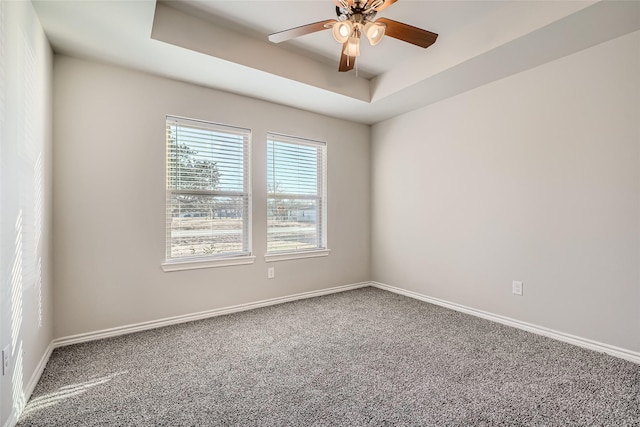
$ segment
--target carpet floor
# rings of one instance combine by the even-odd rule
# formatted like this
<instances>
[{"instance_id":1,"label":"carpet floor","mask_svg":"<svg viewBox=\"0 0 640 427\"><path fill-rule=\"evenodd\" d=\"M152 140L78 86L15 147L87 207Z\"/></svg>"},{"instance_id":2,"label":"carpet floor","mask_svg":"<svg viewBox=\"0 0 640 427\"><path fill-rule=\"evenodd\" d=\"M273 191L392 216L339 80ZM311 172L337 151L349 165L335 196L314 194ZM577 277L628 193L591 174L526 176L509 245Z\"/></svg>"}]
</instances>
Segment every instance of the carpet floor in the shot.
<instances>
[{"instance_id":1,"label":"carpet floor","mask_svg":"<svg viewBox=\"0 0 640 427\"><path fill-rule=\"evenodd\" d=\"M374 288L365 288L55 349L40 380L17 426L363 426L640 426L640 365Z\"/></svg>"}]
</instances>

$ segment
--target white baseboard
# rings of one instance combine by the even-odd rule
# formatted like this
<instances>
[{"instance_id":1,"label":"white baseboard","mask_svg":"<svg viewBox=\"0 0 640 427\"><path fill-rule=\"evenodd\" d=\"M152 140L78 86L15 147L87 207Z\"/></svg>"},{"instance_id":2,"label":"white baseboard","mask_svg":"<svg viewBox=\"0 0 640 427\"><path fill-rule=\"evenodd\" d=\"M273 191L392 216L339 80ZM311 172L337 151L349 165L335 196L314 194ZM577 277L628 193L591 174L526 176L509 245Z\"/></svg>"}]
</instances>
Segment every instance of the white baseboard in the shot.
<instances>
[{"instance_id":1,"label":"white baseboard","mask_svg":"<svg viewBox=\"0 0 640 427\"><path fill-rule=\"evenodd\" d=\"M38 375L33 376L27 387L30 395L53 349L59 347L137 332L192 321L264 307L304 299L371 286L461 312L554 339L640 364L640 353L540 326L458 304L377 282L362 282L353 284L297 294L200 312L107 329L55 339L49 347L38 368Z\"/></svg>"},{"instance_id":2,"label":"white baseboard","mask_svg":"<svg viewBox=\"0 0 640 427\"><path fill-rule=\"evenodd\" d=\"M551 338L574 345L606 354L640 364L640 353L569 334L510 318L432 297L381 283L375 282L371 282L371 286L405 296L461 312L506 325Z\"/></svg>"},{"instance_id":3,"label":"white baseboard","mask_svg":"<svg viewBox=\"0 0 640 427\"><path fill-rule=\"evenodd\" d=\"M25 397L25 401L28 401L32 394L49 360L51 355L54 348L52 340L49 344L39 362L29 381L25 386L24 391Z\"/></svg>"},{"instance_id":4,"label":"white baseboard","mask_svg":"<svg viewBox=\"0 0 640 427\"><path fill-rule=\"evenodd\" d=\"M17 424L18 418L17 420L17 415L14 409L13 408L9 418L6 421L3 427L13 427Z\"/></svg>"},{"instance_id":5,"label":"white baseboard","mask_svg":"<svg viewBox=\"0 0 640 427\"><path fill-rule=\"evenodd\" d=\"M15 424L16 426L18 420L14 409L12 411L9 418L8 418L3 427L15 427Z\"/></svg>"},{"instance_id":6,"label":"white baseboard","mask_svg":"<svg viewBox=\"0 0 640 427\"><path fill-rule=\"evenodd\" d=\"M24 401L27 402L31 396L47 364L53 350L53 341L47 347L39 362L29 380L23 389L24 397ZM3 427L13 427L17 424L20 414L16 413L16 408L12 407L11 413L9 417L6 421Z\"/></svg>"},{"instance_id":7,"label":"white baseboard","mask_svg":"<svg viewBox=\"0 0 640 427\"><path fill-rule=\"evenodd\" d=\"M370 281L353 284L340 286L326 289L301 293L283 297L279 297L260 301L204 311L190 314L177 316L151 321L128 325L60 338L54 339L52 343L54 348L111 337L187 322L259 308L304 299L336 293L371 286Z\"/></svg>"}]
</instances>

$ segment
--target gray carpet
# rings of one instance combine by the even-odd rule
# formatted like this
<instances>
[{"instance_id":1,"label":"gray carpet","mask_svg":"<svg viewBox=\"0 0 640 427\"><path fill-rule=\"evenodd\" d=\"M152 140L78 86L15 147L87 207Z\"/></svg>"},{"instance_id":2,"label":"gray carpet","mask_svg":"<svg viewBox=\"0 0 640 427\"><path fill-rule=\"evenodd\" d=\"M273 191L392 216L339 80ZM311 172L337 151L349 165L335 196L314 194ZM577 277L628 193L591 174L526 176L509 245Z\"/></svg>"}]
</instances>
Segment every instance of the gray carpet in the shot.
<instances>
[{"instance_id":1,"label":"gray carpet","mask_svg":"<svg viewBox=\"0 0 640 427\"><path fill-rule=\"evenodd\" d=\"M374 288L356 290L56 349L20 420L18 426L308 426L313 425L492 426L640 426L640 366L625 361Z\"/></svg>"}]
</instances>

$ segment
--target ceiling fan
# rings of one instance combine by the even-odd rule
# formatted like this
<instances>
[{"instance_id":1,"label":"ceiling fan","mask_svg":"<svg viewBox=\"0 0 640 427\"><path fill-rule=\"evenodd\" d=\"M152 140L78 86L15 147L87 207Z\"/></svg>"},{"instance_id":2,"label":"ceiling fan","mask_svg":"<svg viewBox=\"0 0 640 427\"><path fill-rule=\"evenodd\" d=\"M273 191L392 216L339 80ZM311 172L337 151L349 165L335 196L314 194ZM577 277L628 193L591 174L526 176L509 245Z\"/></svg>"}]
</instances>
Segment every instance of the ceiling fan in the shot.
<instances>
[{"instance_id":1,"label":"ceiling fan","mask_svg":"<svg viewBox=\"0 0 640 427\"><path fill-rule=\"evenodd\" d=\"M327 29L332 29L332 34L335 40L343 45L340 58L339 71L344 72L354 69L356 57L360 55L360 38L363 32L372 46L378 44L385 35L425 48L435 43L438 34L386 18L381 18L374 20L376 14L396 2L398 0L332 0L336 7L337 20L333 19L318 22L297 27L275 33L269 35L269 41L276 43L283 42L301 36Z\"/></svg>"}]
</instances>

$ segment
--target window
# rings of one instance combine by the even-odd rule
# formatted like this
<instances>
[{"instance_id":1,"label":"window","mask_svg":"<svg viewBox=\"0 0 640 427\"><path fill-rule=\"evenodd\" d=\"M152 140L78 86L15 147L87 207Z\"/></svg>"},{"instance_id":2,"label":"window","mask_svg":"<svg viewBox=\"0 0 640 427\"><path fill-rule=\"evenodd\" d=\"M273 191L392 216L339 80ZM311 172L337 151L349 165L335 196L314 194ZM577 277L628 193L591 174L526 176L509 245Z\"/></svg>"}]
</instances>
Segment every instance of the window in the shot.
<instances>
[{"instance_id":1,"label":"window","mask_svg":"<svg viewBox=\"0 0 640 427\"><path fill-rule=\"evenodd\" d=\"M251 205L250 182L250 130L182 118L167 116L166 123L167 163L166 200L166 262L162 265L165 271L189 268L199 268L213 266L250 263L252 259L250 249L250 219Z\"/></svg>"},{"instance_id":2,"label":"window","mask_svg":"<svg viewBox=\"0 0 640 427\"><path fill-rule=\"evenodd\" d=\"M311 256L320 256L328 254L326 243L326 147L325 143L269 133L267 140L267 261L273 260ZM286 254L278 258L278 254Z\"/></svg>"}]
</instances>

